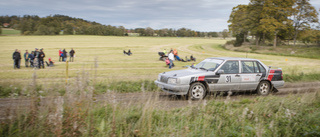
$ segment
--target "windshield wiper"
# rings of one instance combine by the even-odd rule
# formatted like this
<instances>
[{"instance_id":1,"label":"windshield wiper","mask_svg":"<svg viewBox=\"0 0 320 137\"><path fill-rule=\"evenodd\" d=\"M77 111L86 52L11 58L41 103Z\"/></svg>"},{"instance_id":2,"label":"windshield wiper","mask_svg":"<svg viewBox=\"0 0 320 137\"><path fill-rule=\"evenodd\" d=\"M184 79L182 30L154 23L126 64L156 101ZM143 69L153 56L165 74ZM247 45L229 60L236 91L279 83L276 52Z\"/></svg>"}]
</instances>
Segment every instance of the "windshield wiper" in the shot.
<instances>
[{"instance_id":1,"label":"windshield wiper","mask_svg":"<svg viewBox=\"0 0 320 137\"><path fill-rule=\"evenodd\" d=\"M198 69L206 70L208 70L202 67Z\"/></svg>"}]
</instances>

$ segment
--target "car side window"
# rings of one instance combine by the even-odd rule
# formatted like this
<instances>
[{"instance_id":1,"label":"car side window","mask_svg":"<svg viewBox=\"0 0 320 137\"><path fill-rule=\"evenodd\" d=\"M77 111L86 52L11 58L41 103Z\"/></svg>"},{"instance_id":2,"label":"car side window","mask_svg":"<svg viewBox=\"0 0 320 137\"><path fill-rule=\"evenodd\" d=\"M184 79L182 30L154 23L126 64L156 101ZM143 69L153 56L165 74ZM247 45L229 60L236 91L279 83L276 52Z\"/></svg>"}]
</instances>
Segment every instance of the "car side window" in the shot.
<instances>
[{"instance_id":1,"label":"car side window","mask_svg":"<svg viewBox=\"0 0 320 137\"><path fill-rule=\"evenodd\" d=\"M259 63L258 64L260 70L260 74L261 73L265 74L266 73L266 69Z\"/></svg>"},{"instance_id":2,"label":"car side window","mask_svg":"<svg viewBox=\"0 0 320 137\"><path fill-rule=\"evenodd\" d=\"M254 73L255 72L254 69L254 65L252 61L241 61L242 66L241 73Z\"/></svg>"},{"instance_id":3,"label":"car side window","mask_svg":"<svg viewBox=\"0 0 320 137\"><path fill-rule=\"evenodd\" d=\"M254 69L254 73L260 73L259 66L258 68L258 64L255 60L253 63Z\"/></svg>"},{"instance_id":4,"label":"car side window","mask_svg":"<svg viewBox=\"0 0 320 137\"><path fill-rule=\"evenodd\" d=\"M223 64L223 66L219 69L222 70L223 70L225 74L234 74L239 73L239 62L237 61L227 61L227 62Z\"/></svg>"}]
</instances>

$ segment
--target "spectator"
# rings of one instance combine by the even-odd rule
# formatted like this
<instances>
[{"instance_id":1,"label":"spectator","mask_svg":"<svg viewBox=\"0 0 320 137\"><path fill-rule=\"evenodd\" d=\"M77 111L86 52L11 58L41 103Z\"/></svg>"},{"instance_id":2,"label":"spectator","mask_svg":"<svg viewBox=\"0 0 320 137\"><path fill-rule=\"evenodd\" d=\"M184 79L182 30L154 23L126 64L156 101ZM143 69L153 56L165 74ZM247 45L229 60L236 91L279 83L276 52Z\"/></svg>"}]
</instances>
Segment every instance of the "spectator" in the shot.
<instances>
[{"instance_id":1,"label":"spectator","mask_svg":"<svg viewBox=\"0 0 320 137\"><path fill-rule=\"evenodd\" d=\"M171 51L168 56L170 62L169 69L171 69L173 65L174 57L173 51Z\"/></svg>"},{"instance_id":2,"label":"spectator","mask_svg":"<svg viewBox=\"0 0 320 137\"><path fill-rule=\"evenodd\" d=\"M130 56L131 54L132 56L132 53L130 49L129 49L127 54Z\"/></svg>"},{"instance_id":3,"label":"spectator","mask_svg":"<svg viewBox=\"0 0 320 137\"><path fill-rule=\"evenodd\" d=\"M74 56L75 52L73 49L73 47L70 52L68 53L70 53L70 57L69 61L71 62L71 58L73 63L74 60Z\"/></svg>"},{"instance_id":4,"label":"spectator","mask_svg":"<svg viewBox=\"0 0 320 137\"><path fill-rule=\"evenodd\" d=\"M25 63L25 67L29 67L29 54L27 49L26 52L24 54Z\"/></svg>"},{"instance_id":5,"label":"spectator","mask_svg":"<svg viewBox=\"0 0 320 137\"><path fill-rule=\"evenodd\" d=\"M63 60L64 62L68 60L66 60L67 56L67 53L65 49L63 49Z\"/></svg>"},{"instance_id":6,"label":"spectator","mask_svg":"<svg viewBox=\"0 0 320 137\"><path fill-rule=\"evenodd\" d=\"M53 67L54 65L54 63L50 57L48 58L49 62L49 63L46 61L45 61L48 67Z\"/></svg>"},{"instance_id":7,"label":"spectator","mask_svg":"<svg viewBox=\"0 0 320 137\"><path fill-rule=\"evenodd\" d=\"M33 64L34 62L34 67L39 67L40 63L39 65L39 55L40 53L38 49L36 48L35 47L34 56L35 57L34 60Z\"/></svg>"},{"instance_id":8,"label":"spectator","mask_svg":"<svg viewBox=\"0 0 320 137\"><path fill-rule=\"evenodd\" d=\"M163 52L165 56L167 53L166 49L165 48Z\"/></svg>"},{"instance_id":9,"label":"spectator","mask_svg":"<svg viewBox=\"0 0 320 137\"><path fill-rule=\"evenodd\" d=\"M14 65L14 69L17 69L15 68L20 69L19 60L21 59L21 55L18 50L17 48L13 54Z\"/></svg>"},{"instance_id":10,"label":"spectator","mask_svg":"<svg viewBox=\"0 0 320 137\"><path fill-rule=\"evenodd\" d=\"M21 52L22 51L18 50L19 54L19 58L20 56L18 63L19 69L21 65Z\"/></svg>"},{"instance_id":11,"label":"spectator","mask_svg":"<svg viewBox=\"0 0 320 137\"><path fill-rule=\"evenodd\" d=\"M63 61L63 53L61 49L59 51L59 62Z\"/></svg>"},{"instance_id":12,"label":"spectator","mask_svg":"<svg viewBox=\"0 0 320 137\"><path fill-rule=\"evenodd\" d=\"M28 57L30 60L30 67L34 67L34 60L35 56L34 55L34 51L32 51L28 56Z\"/></svg>"},{"instance_id":13,"label":"spectator","mask_svg":"<svg viewBox=\"0 0 320 137\"><path fill-rule=\"evenodd\" d=\"M178 54L177 50L175 48L173 51L174 56L176 57Z\"/></svg>"},{"instance_id":14,"label":"spectator","mask_svg":"<svg viewBox=\"0 0 320 137\"><path fill-rule=\"evenodd\" d=\"M196 60L197 59L192 56L194 55L191 55L190 58L190 60L195 62Z\"/></svg>"},{"instance_id":15,"label":"spectator","mask_svg":"<svg viewBox=\"0 0 320 137\"><path fill-rule=\"evenodd\" d=\"M43 51L43 49L41 49L39 55L39 62L38 60L39 64L38 62L39 66L38 68L40 69L41 67L44 68L44 59L45 55Z\"/></svg>"}]
</instances>

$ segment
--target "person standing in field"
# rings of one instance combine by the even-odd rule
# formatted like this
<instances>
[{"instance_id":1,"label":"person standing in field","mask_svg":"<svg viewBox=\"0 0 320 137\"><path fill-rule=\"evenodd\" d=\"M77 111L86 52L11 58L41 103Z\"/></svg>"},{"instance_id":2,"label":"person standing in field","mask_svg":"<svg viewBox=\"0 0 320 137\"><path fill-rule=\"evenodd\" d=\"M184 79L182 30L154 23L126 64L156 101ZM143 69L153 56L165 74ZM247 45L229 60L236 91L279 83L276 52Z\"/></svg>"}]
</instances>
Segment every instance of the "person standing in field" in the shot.
<instances>
[{"instance_id":1,"label":"person standing in field","mask_svg":"<svg viewBox=\"0 0 320 137\"><path fill-rule=\"evenodd\" d=\"M45 55L42 48L41 50L40 48L39 58L39 62L38 60L39 64L39 70L41 67L44 68L44 59Z\"/></svg>"},{"instance_id":2,"label":"person standing in field","mask_svg":"<svg viewBox=\"0 0 320 137\"><path fill-rule=\"evenodd\" d=\"M68 53L70 53L70 57L69 61L71 62L71 58L73 63L74 60L74 56L75 52L73 49L73 47L70 52Z\"/></svg>"},{"instance_id":3,"label":"person standing in field","mask_svg":"<svg viewBox=\"0 0 320 137\"><path fill-rule=\"evenodd\" d=\"M18 65L20 69L21 63L21 52L22 51L18 50L19 54L20 59L19 57L19 62Z\"/></svg>"},{"instance_id":4,"label":"person standing in field","mask_svg":"<svg viewBox=\"0 0 320 137\"><path fill-rule=\"evenodd\" d=\"M35 56L34 55L34 51L32 51L28 56L28 57L30 60L30 67L34 67L34 60Z\"/></svg>"},{"instance_id":5,"label":"person standing in field","mask_svg":"<svg viewBox=\"0 0 320 137\"><path fill-rule=\"evenodd\" d=\"M66 60L67 56L67 53L65 49L63 49L63 54L62 52L63 56L63 62L68 61Z\"/></svg>"},{"instance_id":6,"label":"person standing in field","mask_svg":"<svg viewBox=\"0 0 320 137\"><path fill-rule=\"evenodd\" d=\"M34 62L34 67L39 67L39 55L40 53L37 48L35 48L34 55L34 60L33 64Z\"/></svg>"},{"instance_id":7,"label":"person standing in field","mask_svg":"<svg viewBox=\"0 0 320 137\"><path fill-rule=\"evenodd\" d=\"M21 59L21 55L18 51L18 50L17 48L13 54L14 65L14 69L17 69L15 68L20 69L19 60Z\"/></svg>"},{"instance_id":8,"label":"person standing in field","mask_svg":"<svg viewBox=\"0 0 320 137\"><path fill-rule=\"evenodd\" d=\"M24 54L25 63L25 67L29 67L29 54L27 49L26 52Z\"/></svg>"},{"instance_id":9,"label":"person standing in field","mask_svg":"<svg viewBox=\"0 0 320 137\"><path fill-rule=\"evenodd\" d=\"M168 56L170 62L169 67L169 69L171 69L173 65L174 57L173 51L171 51Z\"/></svg>"},{"instance_id":10,"label":"person standing in field","mask_svg":"<svg viewBox=\"0 0 320 137\"><path fill-rule=\"evenodd\" d=\"M61 49L59 51L59 62L63 61L63 53Z\"/></svg>"}]
</instances>

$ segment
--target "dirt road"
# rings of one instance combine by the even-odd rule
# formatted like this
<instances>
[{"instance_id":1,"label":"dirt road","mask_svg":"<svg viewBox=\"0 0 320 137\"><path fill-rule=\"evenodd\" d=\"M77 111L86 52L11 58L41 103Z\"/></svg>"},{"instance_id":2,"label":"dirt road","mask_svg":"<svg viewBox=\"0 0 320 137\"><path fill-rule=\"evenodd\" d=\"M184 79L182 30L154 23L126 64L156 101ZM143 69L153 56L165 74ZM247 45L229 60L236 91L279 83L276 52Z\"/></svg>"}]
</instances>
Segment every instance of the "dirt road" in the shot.
<instances>
[{"instance_id":1,"label":"dirt road","mask_svg":"<svg viewBox=\"0 0 320 137\"><path fill-rule=\"evenodd\" d=\"M230 96L223 94L219 97L212 95L208 95L204 101L189 101L180 96L171 95L164 92L141 92L139 93L112 93L93 97L93 103L113 103L124 106L129 107L133 105L144 105L148 104L152 106L156 109L168 109L181 108L189 106L196 105L204 103L208 100L212 100L212 99L224 101L227 97L232 101L234 101L245 98L254 98L259 95L252 93L234 93ZM0 98L0 121L6 119L10 118L18 113L26 113L30 108L33 102L31 98L22 98ZM302 83L288 83L283 87L279 89L279 92L271 94L277 96L285 96L291 94L306 94L320 90L320 82L306 82ZM44 97L46 98L41 98L39 102L40 106L45 107L49 104L51 105L56 103L56 97ZM69 100L65 99L63 102L67 102Z\"/></svg>"}]
</instances>

